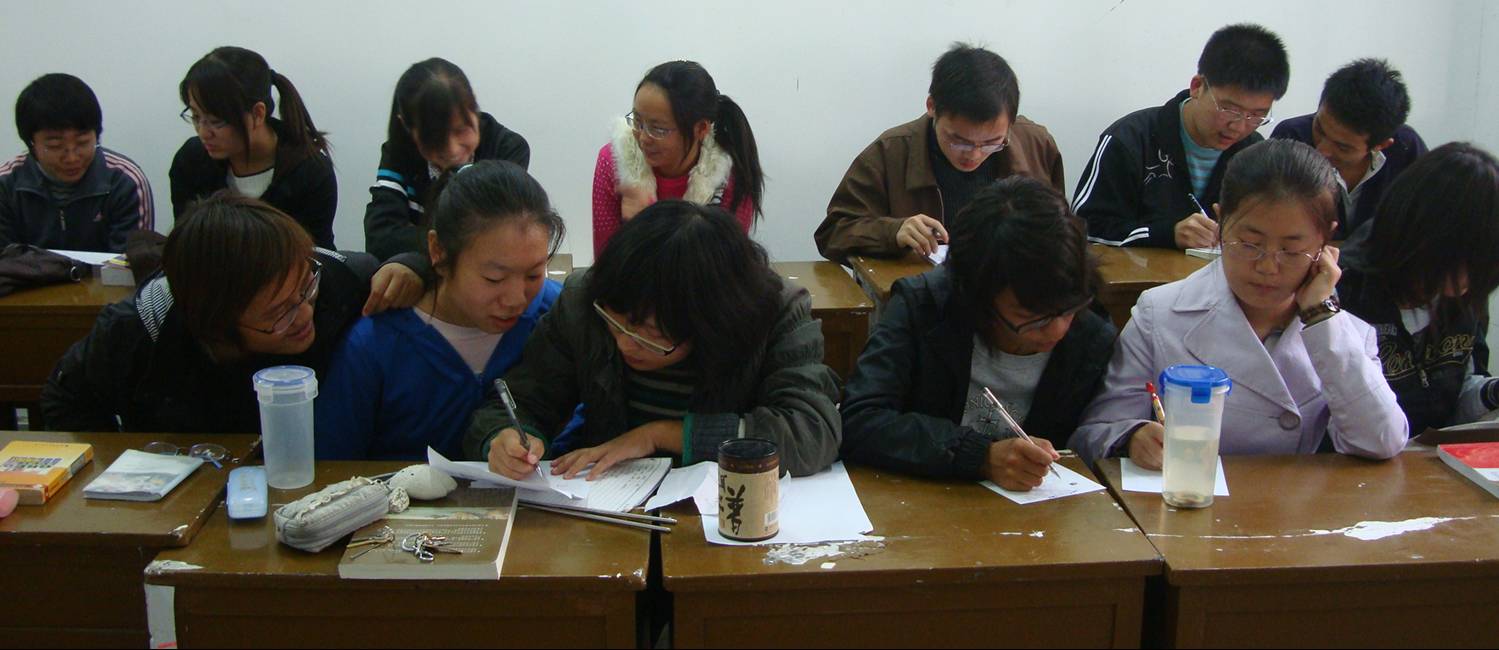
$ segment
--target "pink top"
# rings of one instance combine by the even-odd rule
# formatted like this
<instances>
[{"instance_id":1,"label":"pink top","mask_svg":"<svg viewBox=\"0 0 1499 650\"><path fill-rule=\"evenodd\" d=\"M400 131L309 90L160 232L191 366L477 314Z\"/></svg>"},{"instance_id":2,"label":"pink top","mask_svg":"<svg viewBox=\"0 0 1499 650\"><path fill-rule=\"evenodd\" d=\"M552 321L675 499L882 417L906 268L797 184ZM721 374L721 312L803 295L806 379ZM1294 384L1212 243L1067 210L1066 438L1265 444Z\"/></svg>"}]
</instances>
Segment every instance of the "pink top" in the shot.
<instances>
[{"instance_id":1,"label":"pink top","mask_svg":"<svg viewBox=\"0 0 1499 650\"><path fill-rule=\"evenodd\" d=\"M623 223L620 196L617 191L617 172L611 144L606 144L598 153L592 194L594 255L596 260L610 239ZM689 176L668 177L656 173L657 199L681 199L688 189ZM746 200L734 212L734 216L747 233L753 221L755 207L751 201ZM733 203L734 195L733 181L731 176L721 200L725 209Z\"/></svg>"}]
</instances>

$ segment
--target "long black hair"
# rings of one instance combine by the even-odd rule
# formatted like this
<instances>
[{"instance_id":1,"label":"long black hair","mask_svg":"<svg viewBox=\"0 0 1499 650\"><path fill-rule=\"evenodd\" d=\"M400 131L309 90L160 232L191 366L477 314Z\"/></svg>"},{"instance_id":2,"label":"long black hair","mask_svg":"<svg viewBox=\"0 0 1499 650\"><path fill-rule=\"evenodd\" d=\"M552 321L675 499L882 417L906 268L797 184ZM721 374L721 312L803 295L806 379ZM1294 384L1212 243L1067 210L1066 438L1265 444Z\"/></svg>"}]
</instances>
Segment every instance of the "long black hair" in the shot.
<instances>
[{"instance_id":1,"label":"long black hair","mask_svg":"<svg viewBox=\"0 0 1499 650\"><path fill-rule=\"evenodd\" d=\"M437 187L438 193L431 226L446 256L440 264L450 268L478 234L506 221L524 219L549 231L548 257L555 254L565 234L565 222L553 208L545 189L527 171L510 161L488 160L465 166L445 176Z\"/></svg>"},{"instance_id":2,"label":"long black hair","mask_svg":"<svg viewBox=\"0 0 1499 650\"><path fill-rule=\"evenodd\" d=\"M1440 317L1451 316L1450 309L1462 309L1473 315L1486 316L1488 296L1499 286L1499 162L1489 153L1467 142L1453 142L1429 151L1398 176L1386 192L1377 209L1369 241L1369 256L1378 276L1395 301L1406 308L1424 306L1441 296L1439 308L1433 311ZM1465 272L1469 288L1464 296L1449 298L1442 295L1449 282L1459 281Z\"/></svg>"},{"instance_id":3,"label":"long black hair","mask_svg":"<svg viewBox=\"0 0 1499 650\"><path fill-rule=\"evenodd\" d=\"M244 118L258 101L264 103L268 117L276 112L277 104L271 93L273 86L281 98L278 136L283 146L289 146L305 154L328 153L328 143L323 132L317 130L305 105L297 90L288 78L274 71L260 54L242 47L224 46L215 49L193 64L179 85L179 96L185 108L194 99L205 113L227 123L248 143L248 132Z\"/></svg>"},{"instance_id":4,"label":"long black hair","mask_svg":"<svg viewBox=\"0 0 1499 650\"><path fill-rule=\"evenodd\" d=\"M752 130L744 113L737 103L719 92L712 77L699 63L691 61L671 61L654 66L637 86L637 90L649 83L662 89L668 97L680 133L689 139L698 121L707 120L714 124L713 135L718 145L731 155L733 166L734 197L728 209L734 212L745 199L751 201L757 216L762 214L764 179Z\"/></svg>"},{"instance_id":5,"label":"long black hair","mask_svg":"<svg viewBox=\"0 0 1499 650\"><path fill-rule=\"evenodd\" d=\"M397 154L403 157L420 158L417 143L428 149L436 149L445 145L449 137L451 120L456 112L470 113L478 117L479 107L472 87L464 72L456 65L442 58L433 57L411 65L399 78L394 91L387 131L387 141Z\"/></svg>"},{"instance_id":6,"label":"long black hair","mask_svg":"<svg viewBox=\"0 0 1499 650\"><path fill-rule=\"evenodd\" d=\"M628 222L612 237L590 272L588 288L592 300L639 323L653 316L662 333L675 342L693 341L692 357L707 377L730 376L745 362L744 351L760 349L767 340L779 309L780 279L769 266L767 252L744 233L737 221L720 207L699 205L681 200L662 200L646 208Z\"/></svg>"}]
</instances>

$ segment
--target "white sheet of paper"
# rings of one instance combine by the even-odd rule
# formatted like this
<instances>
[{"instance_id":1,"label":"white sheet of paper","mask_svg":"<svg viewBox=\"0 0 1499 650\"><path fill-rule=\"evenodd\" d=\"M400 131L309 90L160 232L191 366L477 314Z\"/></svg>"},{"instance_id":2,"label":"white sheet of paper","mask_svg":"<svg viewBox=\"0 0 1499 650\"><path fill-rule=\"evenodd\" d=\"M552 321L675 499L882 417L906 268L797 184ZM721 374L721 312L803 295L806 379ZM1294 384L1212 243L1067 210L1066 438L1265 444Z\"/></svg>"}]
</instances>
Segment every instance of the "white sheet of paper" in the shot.
<instances>
[{"instance_id":1,"label":"white sheet of paper","mask_svg":"<svg viewBox=\"0 0 1499 650\"><path fill-rule=\"evenodd\" d=\"M119 257L123 254L117 253L85 251L79 251L56 249L51 249L51 252L59 254L68 257L77 261L96 266L104 264L114 258Z\"/></svg>"},{"instance_id":2,"label":"white sheet of paper","mask_svg":"<svg viewBox=\"0 0 1499 650\"><path fill-rule=\"evenodd\" d=\"M428 451L428 462L434 468L456 478L464 478L473 481L496 484L532 491L560 493L572 499L575 495L563 492L549 482L542 473L539 465L537 472L527 476L524 481L516 481L488 470L486 463L477 461L451 461L429 446Z\"/></svg>"},{"instance_id":3,"label":"white sheet of paper","mask_svg":"<svg viewBox=\"0 0 1499 650\"><path fill-rule=\"evenodd\" d=\"M935 265L941 265L947 256L949 248L949 244L939 244L936 252L926 257Z\"/></svg>"},{"instance_id":4,"label":"white sheet of paper","mask_svg":"<svg viewBox=\"0 0 1499 650\"><path fill-rule=\"evenodd\" d=\"M861 541L873 539L865 534L872 532L873 527L861 503L842 462L838 462L816 476L782 479L779 509L780 532L773 538L757 542L743 542L726 539L719 534L715 497L712 511L700 515L706 540L714 544L740 546L837 541ZM716 490L716 466L710 484ZM699 502L700 513L704 504Z\"/></svg>"},{"instance_id":5,"label":"white sheet of paper","mask_svg":"<svg viewBox=\"0 0 1499 650\"><path fill-rule=\"evenodd\" d=\"M1121 458L1121 467L1124 491L1158 493L1163 492L1163 475L1161 471L1146 470L1136 465L1128 458ZM1218 457L1214 490L1214 496L1229 496L1229 490L1227 484L1221 457Z\"/></svg>"},{"instance_id":6,"label":"white sheet of paper","mask_svg":"<svg viewBox=\"0 0 1499 650\"><path fill-rule=\"evenodd\" d=\"M668 472L653 496L645 504L644 509L648 511L658 509L692 497L705 485L715 480L717 467L714 461L704 461L693 465L672 469Z\"/></svg>"},{"instance_id":7,"label":"white sheet of paper","mask_svg":"<svg viewBox=\"0 0 1499 650\"><path fill-rule=\"evenodd\" d=\"M614 466L599 479L591 483L586 482L586 470L570 481L554 485L558 490L577 489L577 482L585 482L586 498L569 498L559 493L529 493L522 495L522 501L544 504L564 505L617 512L626 512L642 504L659 483L670 467L671 458L642 458L622 462ZM542 469L549 479L557 478L550 475L549 463L542 462L549 467Z\"/></svg>"},{"instance_id":8,"label":"white sheet of paper","mask_svg":"<svg viewBox=\"0 0 1499 650\"><path fill-rule=\"evenodd\" d=\"M1022 505L1104 490L1103 486L1064 466L1055 463L1051 466L1057 470L1057 475L1048 472L1040 486L1029 491L1014 491L1005 489L988 480L981 481L980 484L1018 504Z\"/></svg>"}]
</instances>

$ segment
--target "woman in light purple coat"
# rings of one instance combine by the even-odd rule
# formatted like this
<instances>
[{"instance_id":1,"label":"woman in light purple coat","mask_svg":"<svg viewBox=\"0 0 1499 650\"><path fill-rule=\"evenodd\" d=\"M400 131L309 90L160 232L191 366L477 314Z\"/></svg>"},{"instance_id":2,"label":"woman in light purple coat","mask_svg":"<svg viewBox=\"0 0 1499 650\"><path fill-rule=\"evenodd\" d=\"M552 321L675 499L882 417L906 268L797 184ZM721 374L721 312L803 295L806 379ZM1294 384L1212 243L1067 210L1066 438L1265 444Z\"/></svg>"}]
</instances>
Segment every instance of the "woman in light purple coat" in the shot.
<instances>
[{"instance_id":1,"label":"woman in light purple coat","mask_svg":"<svg viewBox=\"0 0 1499 650\"><path fill-rule=\"evenodd\" d=\"M1091 464L1104 457L1128 456L1142 468L1161 467L1163 426L1153 421L1145 384L1174 364L1208 364L1224 369L1235 384L1224 408L1220 452L1224 454L1296 454L1326 450L1378 459L1390 458L1404 447L1408 434L1407 420L1383 377L1373 328L1338 307L1333 290L1340 275L1337 249L1326 244L1336 225L1336 171L1312 147L1284 139L1259 143L1238 154L1227 169L1222 185L1219 233L1224 255L1185 279L1143 293L1116 344L1103 389L1089 407L1068 445Z\"/></svg>"}]
</instances>

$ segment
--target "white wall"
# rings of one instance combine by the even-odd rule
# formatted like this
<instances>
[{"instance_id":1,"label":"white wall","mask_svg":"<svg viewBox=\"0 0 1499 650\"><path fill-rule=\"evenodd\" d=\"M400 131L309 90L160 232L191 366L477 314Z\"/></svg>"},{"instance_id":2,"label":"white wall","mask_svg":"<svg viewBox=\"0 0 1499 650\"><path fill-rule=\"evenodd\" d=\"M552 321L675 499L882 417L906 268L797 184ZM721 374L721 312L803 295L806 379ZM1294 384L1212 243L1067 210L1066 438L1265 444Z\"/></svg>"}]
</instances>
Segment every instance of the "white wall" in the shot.
<instances>
[{"instance_id":1,"label":"white wall","mask_svg":"<svg viewBox=\"0 0 1499 650\"><path fill-rule=\"evenodd\" d=\"M1021 75L1023 113L1049 127L1061 146L1072 188L1101 129L1125 112L1162 102L1188 83L1202 45L1214 29L1234 21L1258 21L1280 34L1290 49L1293 74L1290 91L1274 112L1289 116L1312 111L1323 80L1333 69L1358 56L1383 56L1405 72L1413 99L1411 122L1431 144L1469 138L1499 149L1494 62L1499 61L1499 9L1478 1L1322 2L1263 0L1230 4L1159 0L800 2L765 0L746 2L639 0L628 2L247 2L22 0L7 3L0 35L0 98L13 98L30 79L47 72L67 71L91 83L105 107L105 143L131 156L147 170L155 186L160 231L172 225L166 173L173 153L191 131L178 118L177 84L191 63L218 44L242 45L259 51L301 90L319 127L330 132L341 187L336 237L340 248L363 248L362 218L396 79L409 63L434 55L449 58L468 71L482 106L532 143L532 171L550 192L571 230L564 247L581 266L591 261L590 191L593 163L613 117L628 111L634 86L648 68L664 60L687 57L704 63L723 91L741 102L756 132L768 179L766 215L756 234L778 260L817 259L811 236L833 189L854 155L883 130L923 111L930 64L955 39L985 44L1006 57ZM0 143L21 150L9 117L0 120Z\"/></svg>"}]
</instances>

